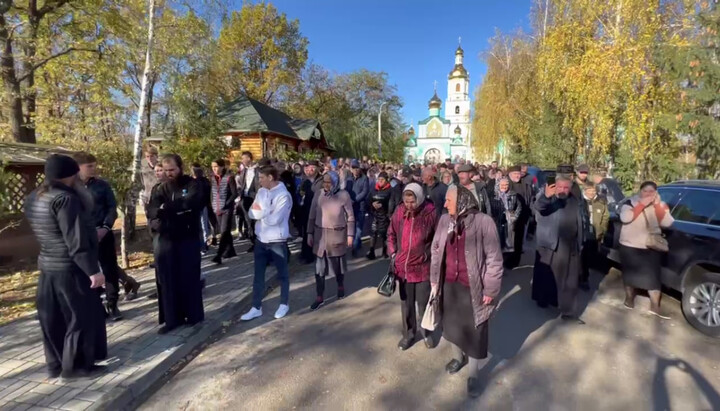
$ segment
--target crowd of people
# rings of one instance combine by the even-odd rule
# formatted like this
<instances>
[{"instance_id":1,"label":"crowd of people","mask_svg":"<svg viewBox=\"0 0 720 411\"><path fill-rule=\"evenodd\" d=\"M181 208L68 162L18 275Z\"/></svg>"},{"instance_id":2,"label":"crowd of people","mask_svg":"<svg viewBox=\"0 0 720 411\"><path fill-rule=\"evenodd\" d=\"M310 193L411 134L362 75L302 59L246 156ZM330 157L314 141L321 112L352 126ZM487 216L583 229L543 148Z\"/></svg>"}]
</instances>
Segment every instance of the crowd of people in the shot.
<instances>
[{"instance_id":1,"label":"crowd of people","mask_svg":"<svg viewBox=\"0 0 720 411\"><path fill-rule=\"evenodd\" d=\"M201 257L216 245L215 264L236 256L233 232L248 240L254 263L252 307L240 318L246 321L262 316L266 268L271 264L276 268L282 296L274 318L283 318L289 311L289 241L303 241L298 261L315 266L316 296L308 308L315 311L325 304L327 275L335 276L338 300L344 298L348 255L359 257L364 233L372 238L366 259L390 258L401 301L402 335L397 347L405 351L417 341L418 331L428 349L437 345L433 332L421 326L428 304L440 303L442 337L452 344L455 355L445 368L452 375L469 363L468 393L473 397L481 392L477 373L488 351L489 319L498 305L503 274L519 265L526 239L535 237L532 297L539 307L557 307L562 319L582 324L576 305L578 290L589 290L589 270L600 263L598 247L607 229L609 218L608 200L599 194L587 166L558 165L553 181L538 182L525 163L501 169L496 162L485 165L447 159L443 164L392 164L363 159L326 158L289 164L268 159L255 160L251 152L243 152L234 172L225 159L187 167L177 154L160 155L155 147L146 147L142 171L143 185L141 196L153 242L154 263L161 335L181 326L204 321ZM136 297L140 285L117 265L112 227L117 217L115 197L109 184L97 176L97 160L90 153L77 153L73 158L55 154L46 160L44 184L26 200L26 215L41 245L37 304L50 376L71 378L101 370L95 363L107 355L105 319L121 320L117 305L121 283L129 300ZM650 290L651 312L660 317L659 253L648 244L655 227L673 223L652 182L645 182L639 194L620 206L620 219L626 226L621 235L623 261L627 263L625 307L632 309L637 288ZM100 299L104 287L105 309Z\"/></svg>"}]
</instances>

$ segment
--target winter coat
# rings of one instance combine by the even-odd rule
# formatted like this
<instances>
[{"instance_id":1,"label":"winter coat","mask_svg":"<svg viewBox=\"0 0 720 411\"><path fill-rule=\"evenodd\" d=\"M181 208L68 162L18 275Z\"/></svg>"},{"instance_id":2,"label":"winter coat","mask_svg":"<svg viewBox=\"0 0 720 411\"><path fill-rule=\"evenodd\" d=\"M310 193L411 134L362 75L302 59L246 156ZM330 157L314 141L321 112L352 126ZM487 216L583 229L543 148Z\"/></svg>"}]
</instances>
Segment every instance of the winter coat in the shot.
<instances>
[{"instance_id":1,"label":"winter coat","mask_svg":"<svg viewBox=\"0 0 720 411\"><path fill-rule=\"evenodd\" d=\"M391 194L389 204L389 214L392 216L399 205L403 203L403 192L405 185L402 181L396 180L397 182L395 186L391 187Z\"/></svg>"},{"instance_id":2,"label":"winter coat","mask_svg":"<svg viewBox=\"0 0 720 411\"><path fill-rule=\"evenodd\" d=\"M438 182L434 182L436 183L429 187L426 185L424 185L424 189L426 194L426 198L431 200L435 208L438 217L445 212L444 206L446 194L448 188L445 184Z\"/></svg>"},{"instance_id":3,"label":"winter coat","mask_svg":"<svg viewBox=\"0 0 720 411\"><path fill-rule=\"evenodd\" d=\"M536 230L537 247L543 247L554 251L557 250L559 239L560 221L558 197L554 196L548 199L542 191L538 195L533 207L536 212L537 227ZM587 209L584 200L579 200L573 195L568 197L567 201L576 201L578 210L577 221L578 232L577 249L581 250L590 233L589 224L589 219L587 215Z\"/></svg>"},{"instance_id":4,"label":"winter coat","mask_svg":"<svg viewBox=\"0 0 720 411\"><path fill-rule=\"evenodd\" d=\"M118 215L117 210L117 205L114 193L109 183L102 179L98 178L91 178L84 184L92 195L94 205L91 213L93 222L96 228L104 228L111 230Z\"/></svg>"},{"instance_id":5,"label":"winter coat","mask_svg":"<svg viewBox=\"0 0 720 411\"><path fill-rule=\"evenodd\" d=\"M235 207L235 199L237 198L238 194L235 178L225 171L220 177L213 175L210 176L212 210L214 214L219 215L233 211ZM203 190L201 186L201 193Z\"/></svg>"},{"instance_id":6,"label":"winter coat","mask_svg":"<svg viewBox=\"0 0 720 411\"><path fill-rule=\"evenodd\" d=\"M465 258L470 285L470 289L475 325L478 326L489 319L496 308L501 289L501 285L503 273L503 258L497 231L495 223L491 217L481 213L467 215L465 222ZM446 266L445 259L445 253L449 227L452 217L448 214L444 214L440 218L432 243L431 254L430 281L434 284L442 284L441 279L444 279ZM493 302L487 305L483 305L483 296L493 297Z\"/></svg>"},{"instance_id":7,"label":"winter coat","mask_svg":"<svg viewBox=\"0 0 720 411\"><path fill-rule=\"evenodd\" d=\"M367 210L367 202L370 191L369 181L367 175L362 174L353 182L352 190L354 194L353 203L354 210L356 214L360 212L365 213Z\"/></svg>"},{"instance_id":8,"label":"winter coat","mask_svg":"<svg viewBox=\"0 0 720 411\"><path fill-rule=\"evenodd\" d=\"M502 199L499 192L496 192L492 200L492 214L495 219L504 252L509 252L514 251L514 239L516 223L520 219L523 209L521 201L517 193L510 189L507 193L507 204Z\"/></svg>"},{"instance_id":9,"label":"winter coat","mask_svg":"<svg viewBox=\"0 0 720 411\"><path fill-rule=\"evenodd\" d=\"M48 272L81 272L89 276L100 272L98 261L98 244L96 228L91 215L92 204L89 195L86 200L73 189L60 183L51 183L49 189L40 195L37 189L29 195L25 202L25 214L40 245L40 250L38 258L38 266L41 271Z\"/></svg>"},{"instance_id":10,"label":"winter coat","mask_svg":"<svg viewBox=\"0 0 720 411\"><path fill-rule=\"evenodd\" d=\"M492 209L490 193L487 190L487 188L484 182L473 182L474 194L476 194L476 199L478 202L480 212L492 216ZM473 190L471 189L471 193Z\"/></svg>"},{"instance_id":11,"label":"winter coat","mask_svg":"<svg viewBox=\"0 0 720 411\"><path fill-rule=\"evenodd\" d=\"M373 233L386 233L388 229L390 220L389 207L391 192L390 186L388 184L387 188L380 190L373 190L368 205L368 210L372 213L373 219L371 228ZM372 204L378 201L382 206L377 210Z\"/></svg>"},{"instance_id":12,"label":"winter coat","mask_svg":"<svg viewBox=\"0 0 720 411\"><path fill-rule=\"evenodd\" d=\"M345 190L341 190L331 196L326 196L324 190L316 193L311 206L307 228L307 232L313 236L313 253L320 258L327 252L327 257L340 257L345 255L347 251L347 238L355 236L355 219L349 194Z\"/></svg>"},{"instance_id":13,"label":"winter coat","mask_svg":"<svg viewBox=\"0 0 720 411\"><path fill-rule=\"evenodd\" d=\"M395 255L395 272L398 277L412 283L428 281L430 276L431 246L438 218L433 203L426 199L412 214L410 218L406 217L406 206L401 203L393 213L388 232L387 248L390 255Z\"/></svg>"}]
</instances>

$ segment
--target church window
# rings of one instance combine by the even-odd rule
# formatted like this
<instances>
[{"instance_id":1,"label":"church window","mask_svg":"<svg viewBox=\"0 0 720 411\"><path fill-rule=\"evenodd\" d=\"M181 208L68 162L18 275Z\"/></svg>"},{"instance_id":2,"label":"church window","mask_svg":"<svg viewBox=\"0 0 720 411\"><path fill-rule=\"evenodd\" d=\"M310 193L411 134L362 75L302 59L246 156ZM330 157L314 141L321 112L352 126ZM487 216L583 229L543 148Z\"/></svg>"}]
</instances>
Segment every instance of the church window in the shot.
<instances>
[{"instance_id":1,"label":"church window","mask_svg":"<svg viewBox=\"0 0 720 411\"><path fill-rule=\"evenodd\" d=\"M461 107L457 106L455 108L455 114L460 114L460 108Z\"/></svg>"},{"instance_id":2,"label":"church window","mask_svg":"<svg viewBox=\"0 0 720 411\"><path fill-rule=\"evenodd\" d=\"M456 92L460 92L461 90L461 86L458 82L458 84L456 84L455 90Z\"/></svg>"}]
</instances>

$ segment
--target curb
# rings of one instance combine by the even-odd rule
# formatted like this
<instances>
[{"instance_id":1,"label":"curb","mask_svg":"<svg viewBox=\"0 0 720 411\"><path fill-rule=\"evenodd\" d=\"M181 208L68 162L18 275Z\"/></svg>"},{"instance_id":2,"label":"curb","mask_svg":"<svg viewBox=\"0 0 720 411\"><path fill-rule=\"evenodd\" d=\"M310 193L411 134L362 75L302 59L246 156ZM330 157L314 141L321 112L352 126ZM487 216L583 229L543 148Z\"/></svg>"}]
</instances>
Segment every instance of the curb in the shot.
<instances>
[{"instance_id":1,"label":"curb","mask_svg":"<svg viewBox=\"0 0 720 411\"><path fill-rule=\"evenodd\" d=\"M230 304L223 314L218 318L209 322L203 322L204 326L171 354L146 373L132 380L128 379L110 392L104 394L87 410L117 410L134 409L145 397L154 392L160 383L164 382L164 375L186 356L204 343L223 327L223 323L231 320L240 314L252 302L252 286L249 291L236 302ZM268 289L274 285L277 277L277 272L274 268L270 274L266 273L265 285L267 294Z\"/></svg>"}]
</instances>

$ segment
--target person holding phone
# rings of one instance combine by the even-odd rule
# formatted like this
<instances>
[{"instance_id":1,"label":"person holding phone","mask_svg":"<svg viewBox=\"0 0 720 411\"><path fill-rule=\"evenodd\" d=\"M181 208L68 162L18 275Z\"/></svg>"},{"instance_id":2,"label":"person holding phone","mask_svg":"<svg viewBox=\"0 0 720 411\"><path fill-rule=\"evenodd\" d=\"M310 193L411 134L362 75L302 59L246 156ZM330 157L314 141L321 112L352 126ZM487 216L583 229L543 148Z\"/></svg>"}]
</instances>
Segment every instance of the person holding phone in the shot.
<instances>
[{"instance_id":1,"label":"person holding phone","mask_svg":"<svg viewBox=\"0 0 720 411\"><path fill-rule=\"evenodd\" d=\"M622 273L626 294L624 305L627 309L633 309L637 289L646 289L650 297L651 305L649 313L663 319L671 318L660 311L661 295L661 262L662 252L648 247L648 240L651 232L659 232L661 227L668 227L675 221L670 214L668 205L662 202L657 191L657 185L651 181L646 181L641 184L639 193L624 201L620 207L619 216L620 220L623 224L619 239L620 247L620 257L623 268Z\"/></svg>"},{"instance_id":2,"label":"person holding phone","mask_svg":"<svg viewBox=\"0 0 720 411\"><path fill-rule=\"evenodd\" d=\"M573 182L570 175L557 174L555 184L547 184L533 206L537 214L537 243L532 286L532 297L541 308L552 306L559 307L562 320L577 320L580 324L584 323L576 317L575 306L581 270L581 251L589 232L587 215L587 211L580 199L576 198L571 190Z\"/></svg>"}]
</instances>

